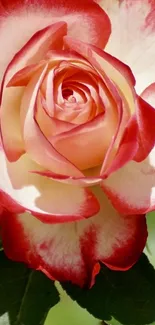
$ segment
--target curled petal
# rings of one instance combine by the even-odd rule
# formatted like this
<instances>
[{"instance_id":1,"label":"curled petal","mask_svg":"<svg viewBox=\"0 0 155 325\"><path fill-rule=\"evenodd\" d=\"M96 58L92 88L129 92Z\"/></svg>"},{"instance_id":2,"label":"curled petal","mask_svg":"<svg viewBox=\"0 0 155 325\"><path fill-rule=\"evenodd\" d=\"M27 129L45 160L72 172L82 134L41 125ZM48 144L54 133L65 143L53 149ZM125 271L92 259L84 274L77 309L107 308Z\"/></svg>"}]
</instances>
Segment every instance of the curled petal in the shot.
<instances>
[{"instance_id":1,"label":"curled petal","mask_svg":"<svg viewBox=\"0 0 155 325\"><path fill-rule=\"evenodd\" d=\"M1 92L3 92L3 86L7 84L13 76L14 75L20 70L24 68L28 65L30 65L38 63L42 60L49 49L53 46L57 49L58 47L58 49L62 47L62 41L63 37L67 32L67 27L65 22L60 22L53 24L39 31L31 37L31 38L15 55L9 64L5 72L4 77L2 83L2 88Z\"/></svg>"},{"instance_id":2,"label":"curled petal","mask_svg":"<svg viewBox=\"0 0 155 325\"><path fill-rule=\"evenodd\" d=\"M50 170L54 171L52 172L68 175L81 176L82 174L78 169L60 154L59 154L43 134L40 129L34 118L35 112L35 108L37 101L37 96L42 82L45 76L47 70L46 66L42 72L38 80L38 76L34 76L34 77L27 87L24 94L22 102L22 109L21 107L22 114L23 136L26 150L30 157L39 164Z\"/></svg>"},{"instance_id":3,"label":"curled petal","mask_svg":"<svg viewBox=\"0 0 155 325\"><path fill-rule=\"evenodd\" d=\"M97 175L98 176L90 176L84 177L86 176L81 177L77 177L69 176L53 173L52 172L47 170L39 171L32 170L31 172L37 174L47 177L62 183L67 184L76 185L84 187L93 186L98 184L101 183L102 179L101 177ZM99 175L99 172L98 173Z\"/></svg>"},{"instance_id":4,"label":"curled petal","mask_svg":"<svg viewBox=\"0 0 155 325\"><path fill-rule=\"evenodd\" d=\"M134 89L135 81L131 71L126 65L122 63L103 51L89 44L84 43L73 39L65 35L64 40L66 45L71 49L81 54L85 58L89 61L103 79L106 85L115 97L117 101L118 111L118 124L117 129L114 134L114 138L113 138L108 150L107 157L106 155L101 171L102 176L110 162L114 157L120 144L123 134L124 129L129 127L128 122L131 116L135 114L136 106L136 97ZM129 155L127 153L127 160L126 162L123 157L121 164L123 164L128 161L132 157L133 158L136 152L135 148L137 145L137 140L135 136L135 145L133 150L131 145L130 147L131 151ZM126 150L127 152L130 146L126 146Z\"/></svg>"},{"instance_id":5,"label":"curled petal","mask_svg":"<svg viewBox=\"0 0 155 325\"><path fill-rule=\"evenodd\" d=\"M54 148L59 152L68 159L80 169L85 169L93 167L102 163L104 159L105 154L108 148L115 129L115 121L113 121L113 128L109 128L108 121L108 112L107 116L103 114L98 115L96 118L89 122L75 128L74 129L54 137L52 141Z\"/></svg>"},{"instance_id":6,"label":"curled petal","mask_svg":"<svg viewBox=\"0 0 155 325\"><path fill-rule=\"evenodd\" d=\"M105 106L108 112L110 112L109 117L114 113L114 108L118 120L116 129L111 141L111 142L101 168L100 175L105 179L110 173L119 168L133 158L137 151L138 146L137 143L137 134L138 132L137 121L134 114L129 119L129 115L124 106L122 99L119 94L117 89L111 81L106 77L106 84L112 96L111 98L113 105L109 106L110 103L106 100ZM104 94L102 90L102 98L104 98ZM108 127L111 127L110 122Z\"/></svg>"},{"instance_id":7,"label":"curled petal","mask_svg":"<svg viewBox=\"0 0 155 325\"><path fill-rule=\"evenodd\" d=\"M121 94L125 99L128 105L129 109L131 113L135 111L135 107L134 100L135 102L134 93L134 89L133 87L135 83L135 81L131 71L130 70L127 66L114 58L105 52L89 44L81 42L77 40L70 38L72 37L65 36L64 39L65 44L71 49L77 52L83 56L89 61L104 79L105 74L106 74L108 78L114 82Z\"/></svg>"},{"instance_id":8,"label":"curled petal","mask_svg":"<svg viewBox=\"0 0 155 325\"><path fill-rule=\"evenodd\" d=\"M114 206L120 213L127 214L133 214L146 213L155 209L155 155L155 146L146 159L141 162L130 161L123 167L112 174L106 179L102 182L103 189L106 193Z\"/></svg>"},{"instance_id":9,"label":"curled petal","mask_svg":"<svg viewBox=\"0 0 155 325\"><path fill-rule=\"evenodd\" d=\"M40 69L41 71L43 67L46 64L44 60L41 61L41 62L37 64L33 64L29 65L22 69L18 71L13 76L10 80L7 85L7 87L27 86L29 82L35 73L37 73Z\"/></svg>"},{"instance_id":10,"label":"curled petal","mask_svg":"<svg viewBox=\"0 0 155 325\"><path fill-rule=\"evenodd\" d=\"M60 20L66 22L68 27L68 34L73 37L82 39L86 41L101 47L101 48L105 46L109 37L111 29L109 18L103 10L92 0L73 0L75 1L69 0L63 1L59 0L55 1L55 0L46 1L42 0L5 0L0 7L0 24L1 22L0 40L1 46L6 49L1 54L0 76L0 80L8 64L12 58L36 32L54 23L60 22ZM104 32L100 33L102 24Z\"/></svg>"},{"instance_id":11,"label":"curled petal","mask_svg":"<svg viewBox=\"0 0 155 325\"><path fill-rule=\"evenodd\" d=\"M20 122L20 111L21 99L23 95L24 91L24 87L9 87L11 88L6 88L3 97L1 105L0 117L1 123L1 130L2 140L5 152L6 155L9 161L15 161L25 152L24 145L22 137Z\"/></svg>"},{"instance_id":12,"label":"curled petal","mask_svg":"<svg viewBox=\"0 0 155 325\"><path fill-rule=\"evenodd\" d=\"M55 135L65 132L74 128L75 126L74 124L64 121L59 120L55 118L49 116L46 110L44 109L41 97L41 96L42 95L38 96L35 114L35 118L37 123L39 127L42 132L51 143L52 141L52 137Z\"/></svg>"},{"instance_id":13,"label":"curled petal","mask_svg":"<svg viewBox=\"0 0 155 325\"><path fill-rule=\"evenodd\" d=\"M42 30L35 34L25 46L17 53L8 66L3 78L1 90L1 119L2 135L5 149L8 159L13 161L19 158L24 151L23 146L23 142L21 137L20 122L20 107L21 97L23 93L23 89L20 87L15 89L11 87L6 89L5 87L12 76L19 70L25 67L26 64L32 64L40 61L43 57L52 44L59 43L62 38L66 32L66 23L59 22ZM33 73L37 71L37 70L32 69L32 67L26 72ZM14 81L15 81L17 76L11 80L10 87ZM11 129L8 135L8 125L10 125ZM20 86L22 86L22 80L20 80ZM25 70L24 72L24 78L25 76ZM42 64L39 68L41 69ZM21 75L23 73L20 71Z\"/></svg>"},{"instance_id":14,"label":"curled petal","mask_svg":"<svg viewBox=\"0 0 155 325\"><path fill-rule=\"evenodd\" d=\"M137 107L136 111L138 130L138 139L139 147L135 156L134 159L135 160L139 162L145 159L153 148L155 144L155 126L154 128L155 122L155 109L140 97L138 97L137 100Z\"/></svg>"},{"instance_id":15,"label":"curled petal","mask_svg":"<svg viewBox=\"0 0 155 325\"><path fill-rule=\"evenodd\" d=\"M124 133L117 152L112 162L105 172L103 174L103 178L107 178L109 175L123 166L129 161L133 159L137 153L138 149L139 151L138 136L138 132L137 121L135 115L129 120L129 121L126 127L125 128Z\"/></svg>"},{"instance_id":16,"label":"curled petal","mask_svg":"<svg viewBox=\"0 0 155 325\"><path fill-rule=\"evenodd\" d=\"M0 180L0 189L2 193L2 202L5 209L16 213L20 213L26 210L37 216L41 220L48 223L63 222L75 220L78 220L89 217L95 214L99 211L99 205L97 200L90 190L84 189L78 186L71 187L70 185L62 184L51 179L36 175L30 172L32 170L36 170L40 171L43 169L38 165L31 161L27 154L23 155L17 162L9 163L6 159L2 149L0 152L0 169L3 176Z\"/></svg>"},{"instance_id":17,"label":"curled petal","mask_svg":"<svg viewBox=\"0 0 155 325\"><path fill-rule=\"evenodd\" d=\"M44 224L28 213L19 215L11 215L7 214L2 221L2 234L4 249L9 258L16 260L25 262L31 267L43 272L51 278L61 281L70 281L81 286L85 285L90 286L94 281L93 277L96 273L94 269L98 272L99 268L98 261L105 263L110 268L116 270L127 270L137 261L146 243L147 233L145 218L144 216L121 216L111 206L100 190L96 190L96 194L100 200L101 210L97 216L82 221L62 224L50 225Z\"/></svg>"},{"instance_id":18,"label":"curled petal","mask_svg":"<svg viewBox=\"0 0 155 325\"><path fill-rule=\"evenodd\" d=\"M153 83L150 85L142 92L141 97L148 103L153 107L155 108L155 83Z\"/></svg>"}]
</instances>

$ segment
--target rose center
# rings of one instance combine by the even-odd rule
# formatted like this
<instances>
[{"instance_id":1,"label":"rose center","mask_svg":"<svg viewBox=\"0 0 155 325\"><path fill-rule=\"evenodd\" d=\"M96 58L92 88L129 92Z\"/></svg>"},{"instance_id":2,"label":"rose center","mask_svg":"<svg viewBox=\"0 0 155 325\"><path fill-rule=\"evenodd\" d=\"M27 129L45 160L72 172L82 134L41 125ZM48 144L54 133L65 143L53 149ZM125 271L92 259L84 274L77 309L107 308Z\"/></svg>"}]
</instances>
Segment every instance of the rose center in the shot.
<instances>
[{"instance_id":1,"label":"rose center","mask_svg":"<svg viewBox=\"0 0 155 325\"><path fill-rule=\"evenodd\" d=\"M70 102L71 103L75 103L76 102L76 98L74 96L73 90L66 88L68 89L63 89L62 91L62 95L64 99L64 101Z\"/></svg>"}]
</instances>

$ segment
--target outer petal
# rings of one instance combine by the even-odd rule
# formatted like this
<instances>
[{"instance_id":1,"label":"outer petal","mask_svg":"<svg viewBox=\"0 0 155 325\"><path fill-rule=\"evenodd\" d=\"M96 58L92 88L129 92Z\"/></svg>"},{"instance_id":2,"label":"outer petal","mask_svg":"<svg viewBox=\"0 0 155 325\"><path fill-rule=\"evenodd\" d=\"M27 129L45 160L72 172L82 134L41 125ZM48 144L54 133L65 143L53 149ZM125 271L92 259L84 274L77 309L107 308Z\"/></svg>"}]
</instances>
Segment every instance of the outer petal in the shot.
<instances>
[{"instance_id":1,"label":"outer petal","mask_svg":"<svg viewBox=\"0 0 155 325\"><path fill-rule=\"evenodd\" d=\"M154 58L155 48L155 44L154 40L155 36L155 2L151 0L99 0L97 1L103 9L105 9L109 16L112 23L112 33L109 41L105 50L118 58L122 61L129 65L132 69L136 78L136 88L139 94L150 84L154 81L154 76L155 62Z\"/></svg>"},{"instance_id":2,"label":"outer petal","mask_svg":"<svg viewBox=\"0 0 155 325\"><path fill-rule=\"evenodd\" d=\"M126 217L120 216L112 207L102 193L98 189L96 194L100 200L101 207L101 211L99 215L84 221L77 222L59 225L50 225L44 224L29 214L22 214L17 216L7 214L2 221L2 234L4 249L9 258L20 261L26 262L29 266L42 271L50 277L61 281L65 280L69 280L81 286L86 285L90 285L93 281L92 277L99 269L98 261L101 261L112 269L121 270L125 270L131 267L139 257L145 245L147 234L146 225L144 216L130 216Z\"/></svg>"},{"instance_id":3,"label":"outer petal","mask_svg":"<svg viewBox=\"0 0 155 325\"><path fill-rule=\"evenodd\" d=\"M153 107L155 108L155 83L153 83L150 85L142 92L141 97Z\"/></svg>"},{"instance_id":4,"label":"outer petal","mask_svg":"<svg viewBox=\"0 0 155 325\"><path fill-rule=\"evenodd\" d=\"M111 175L102 183L103 189L106 193L114 206L120 213L127 214L131 214L146 213L155 209L155 146L154 148L146 159L140 163L132 161L128 163L123 167Z\"/></svg>"},{"instance_id":5,"label":"outer petal","mask_svg":"<svg viewBox=\"0 0 155 325\"><path fill-rule=\"evenodd\" d=\"M43 0L6 0L4 1L0 0L0 25L1 23L0 39L1 47L5 49L3 52L4 54L3 58L1 52L0 79L12 57L17 53L34 33L43 28L56 22L63 21L67 22L68 28L68 34L76 38L79 38L101 47L105 47L110 34L110 22L104 11L92 0L62 0L51 0L47 1ZM101 32L101 26L103 26L102 33Z\"/></svg>"},{"instance_id":6,"label":"outer petal","mask_svg":"<svg viewBox=\"0 0 155 325\"><path fill-rule=\"evenodd\" d=\"M136 111L138 128L139 133L138 136L139 148L135 157L134 160L139 161L141 161L145 159L153 148L155 144L155 109L140 97L138 97L137 102L137 107Z\"/></svg>"},{"instance_id":7,"label":"outer petal","mask_svg":"<svg viewBox=\"0 0 155 325\"><path fill-rule=\"evenodd\" d=\"M13 59L7 68L3 79L1 93L1 123L2 135L5 151L7 155L8 159L13 161L17 159L24 152L20 126L20 110L21 96L23 91L20 87L15 90L11 88L7 89L5 87L7 83L14 74L19 70L23 68L28 64L38 63L41 60L52 45L57 46L62 45L62 38L66 32L66 23L59 22L48 27L40 31L34 35L31 39ZM11 130L8 131L8 124L11 125ZM11 120L9 124L10 118Z\"/></svg>"},{"instance_id":8,"label":"outer petal","mask_svg":"<svg viewBox=\"0 0 155 325\"><path fill-rule=\"evenodd\" d=\"M56 23L49 26L41 30L37 31L28 41L15 55L9 63L5 72L3 80L2 85L3 86L7 84L10 80L17 72L21 70L27 66L38 63L39 64L41 60L43 60L46 54L52 47L57 50L61 49L62 47L62 43L63 37L67 32L67 27L66 23L61 21L61 22ZM2 91L0 92L3 92L3 87L2 87Z\"/></svg>"},{"instance_id":9,"label":"outer petal","mask_svg":"<svg viewBox=\"0 0 155 325\"><path fill-rule=\"evenodd\" d=\"M0 168L1 172L0 189L2 192L2 203L5 208L14 212L23 212L24 209L30 211L42 220L50 223L57 222L61 222L80 219L94 215L99 211L99 203L90 190L84 189L78 186L72 186L60 183L44 177L29 172L32 170L42 171L41 167L30 160L30 159L27 155L23 155L16 163L8 163L2 150L0 152Z\"/></svg>"}]
</instances>

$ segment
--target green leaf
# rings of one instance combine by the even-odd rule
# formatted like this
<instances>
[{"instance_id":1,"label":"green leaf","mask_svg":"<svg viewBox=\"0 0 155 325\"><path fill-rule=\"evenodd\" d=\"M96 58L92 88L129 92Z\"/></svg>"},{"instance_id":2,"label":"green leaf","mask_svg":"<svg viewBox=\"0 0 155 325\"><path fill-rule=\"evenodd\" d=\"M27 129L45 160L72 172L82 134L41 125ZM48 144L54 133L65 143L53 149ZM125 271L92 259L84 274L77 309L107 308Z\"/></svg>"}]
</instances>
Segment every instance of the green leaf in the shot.
<instances>
[{"instance_id":1,"label":"green leaf","mask_svg":"<svg viewBox=\"0 0 155 325\"><path fill-rule=\"evenodd\" d=\"M90 289L82 289L69 283L61 283L66 292L84 308L86 308L95 318L104 319L109 325L142 325L155 324L155 271L145 255L143 254L138 263L131 269L125 272L112 271L103 265L100 273L96 278L96 284Z\"/></svg>"},{"instance_id":2,"label":"green leaf","mask_svg":"<svg viewBox=\"0 0 155 325\"><path fill-rule=\"evenodd\" d=\"M50 308L59 302L59 296L57 290L54 285L55 284L39 271L33 271L29 269L24 265L20 263L16 263L9 260L5 256L3 250L0 253L0 325L40 325L44 324L45 319Z\"/></svg>"},{"instance_id":3,"label":"green leaf","mask_svg":"<svg viewBox=\"0 0 155 325\"><path fill-rule=\"evenodd\" d=\"M44 325L99 325L101 324L100 320L99 320L95 318L89 313L88 313L86 309L80 307L76 302L71 299L63 289L60 284L60 283L56 282L56 286L58 291L59 291L60 297L60 302L52 308L51 309Z\"/></svg>"}]
</instances>

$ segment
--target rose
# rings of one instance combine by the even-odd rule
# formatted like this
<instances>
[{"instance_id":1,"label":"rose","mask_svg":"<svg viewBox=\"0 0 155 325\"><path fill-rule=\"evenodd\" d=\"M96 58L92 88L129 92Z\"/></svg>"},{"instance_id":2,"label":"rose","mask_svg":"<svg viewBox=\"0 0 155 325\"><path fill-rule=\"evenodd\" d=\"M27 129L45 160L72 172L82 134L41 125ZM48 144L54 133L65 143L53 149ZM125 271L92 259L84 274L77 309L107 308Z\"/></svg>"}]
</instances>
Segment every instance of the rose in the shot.
<instances>
[{"instance_id":1,"label":"rose","mask_svg":"<svg viewBox=\"0 0 155 325\"><path fill-rule=\"evenodd\" d=\"M145 71L143 79L129 59L132 59L133 44L128 42L128 57L124 56L120 59L118 49L121 32L126 32L126 39L133 39L133 33L138 30L138 40L150 41L154 31L146 23L153 24L154 6L145 1L147 12L146 18L144 10L140 10L140 1L102 1L98 4L90 0L78 1L26 1L7 1L1 7L1 22L0 37L2 49L1 58L1 74L2 78L1 95L1 136L2 142L0 155L1 177L0 183L2 212L1 217L1 233L6 254L12 259L25 262L31 267L41 270L50 277L60 280L69 280L80 285L93 283L94 277L99 270L99 262L102 262L110 268L116 270L125 270L131 267L138 259L145 245L147 234L145 219L145 213L154 209L154 180L153 157L155 137L155 112L148 97L152 92L154 86L150 87L140 95L142 90L148 86L152 75L152 70L145 69L144 61L140 72ZM138 58L141 53L144 41L138 45ZM150 32L149 38L143 38L144 32ZM119 20L122 25L120 30L118 22L119 15L124 18ZM136 29L133 26L133 12L135 16ZM137 93L135 87L135 79L129 65L135 73ZM146 61L150 62L151 50ZM127 31L126 24L132 29ZM125 45L120 52L122 56ZM110 26L110 19L112 24L112 33Z\"/></svg>"}]
</instances>

